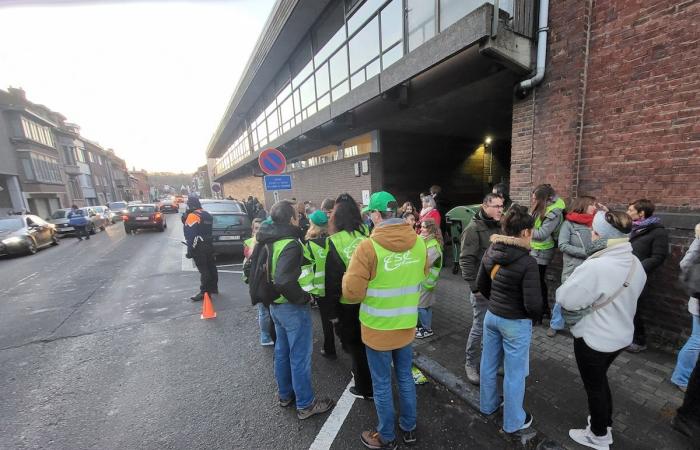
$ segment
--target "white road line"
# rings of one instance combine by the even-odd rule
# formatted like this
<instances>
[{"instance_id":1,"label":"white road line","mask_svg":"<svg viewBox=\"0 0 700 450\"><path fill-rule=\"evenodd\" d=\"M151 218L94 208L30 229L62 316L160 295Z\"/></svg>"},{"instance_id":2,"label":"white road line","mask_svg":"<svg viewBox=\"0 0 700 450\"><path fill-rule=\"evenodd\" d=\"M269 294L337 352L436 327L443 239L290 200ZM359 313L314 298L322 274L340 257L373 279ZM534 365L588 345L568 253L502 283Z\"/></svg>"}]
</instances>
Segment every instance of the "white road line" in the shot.
<instances>
[{"instance_id":1,"label":"white road line","mask_svg":"<svg viewBox=\"0 0 700 450\"><path fill-rule=\"evenodd\" d=\"M30 278L34 277L34 276L38 275L38 272L35 272L21 279L17 282L18 285L27 280Z\"/></svg>"},{"instance_id":2,"label":"white road line","mask_svg":"<svg viewBox=\"0 0 700 450\"><path fill-rule=\"evenodd\" d=\"M217 265L217 267L222 267L237 266L241 266L244 264L242 263L234 263L232 264L227 264Z\"/></svg>"},{"instance_id":3,"label":"white road line","mask_svg":"<svg viewBox=\"0 0 700 450\"><path fill-rule=\"evenodd\" d=\"M227 270L217 269L217 272L221 273L222 272L227 273L242 274L243 272L244 271Z\"/></svg>"},{"instance_id":4,"label":"white road line","mask_svg":"<svg viewBox=\"0 0 700 450\"><path fill-rule=\"evenodd\" d=\"M342 426L354 403L355 399L349 392L349 388L354 384L354 380L351 380L328 418L314 441L308 450L329 450L334 440Z\"/></svg>"}]
</instances>

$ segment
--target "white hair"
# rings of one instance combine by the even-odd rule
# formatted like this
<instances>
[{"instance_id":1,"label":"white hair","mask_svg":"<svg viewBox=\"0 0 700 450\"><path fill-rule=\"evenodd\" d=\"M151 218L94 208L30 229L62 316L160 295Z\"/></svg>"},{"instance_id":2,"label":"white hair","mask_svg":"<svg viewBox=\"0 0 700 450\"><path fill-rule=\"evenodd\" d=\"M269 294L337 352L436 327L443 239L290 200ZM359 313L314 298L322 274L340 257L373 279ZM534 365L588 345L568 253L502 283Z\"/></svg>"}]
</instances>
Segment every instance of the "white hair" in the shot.
<instances>
[{"instance_id":1,"label":"white hair","mask_svg":"<svg viewBox=\"0 0 700 450\"><path fill-rule=\"evenodd\" d=\"M422 198L422 202L424 205L426 204L431 207L434 208L437 206L433 197L429 195L427 195Z\"/></svg>"}]
</instances>

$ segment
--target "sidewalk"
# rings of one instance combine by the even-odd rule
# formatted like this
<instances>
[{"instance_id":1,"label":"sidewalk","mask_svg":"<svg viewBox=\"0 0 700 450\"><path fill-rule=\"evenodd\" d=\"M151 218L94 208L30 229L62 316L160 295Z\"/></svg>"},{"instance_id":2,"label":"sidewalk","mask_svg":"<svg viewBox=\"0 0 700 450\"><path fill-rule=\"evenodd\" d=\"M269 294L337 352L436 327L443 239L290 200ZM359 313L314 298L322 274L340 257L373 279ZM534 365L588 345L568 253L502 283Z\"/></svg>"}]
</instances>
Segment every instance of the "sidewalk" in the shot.
<instances>
[{"instance_id":1,"label":"sidewalk","mask_svg":"<svg viewBox=\"0 0 700 450\"><path fill-rule=\"evenodd\" d=\"M670 420L682 402L683 394L668 381L675 364L675 356L651 350L638 354L622 353L608 371L614 404L614 449L691 449L690 441L670 427ZM534 416L534 427L548 438L559 442L565 449L584 449L569 438L568 429L585 427L588 412L586 398L573 354L572 335L559 333L554 339L546 336L546 328L539 326L534 327L530 356L530 374L527 380L525 406ZM467 285L459 275L452 275L449 267L443 269L437 289L437 301L434 307L433 324L435 335L431 338L415 341L414 348L417 353L432 359L457 377L468 390L471 398L478 399L479 389L467 382L464 370L466 342L472 319L472 309L467 297Z\"/></svg>"}]
</instances>

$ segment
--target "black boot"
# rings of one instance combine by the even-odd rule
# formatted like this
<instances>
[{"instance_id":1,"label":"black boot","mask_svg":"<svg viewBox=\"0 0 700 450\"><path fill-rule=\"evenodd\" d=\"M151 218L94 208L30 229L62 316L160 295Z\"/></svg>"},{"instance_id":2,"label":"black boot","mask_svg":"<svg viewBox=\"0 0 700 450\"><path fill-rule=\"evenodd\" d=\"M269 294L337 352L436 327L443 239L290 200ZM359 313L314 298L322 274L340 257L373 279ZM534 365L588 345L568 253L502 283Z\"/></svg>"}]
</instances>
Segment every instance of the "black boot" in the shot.
<instances>
[{"instance_id":1,"label":"black boot","mask_svg":"<svg viewBox=\"0 0 700 450\"><path fill-rule=\"evenodd\" d=\"M189 298L194 302L201 301L202 301L204 297L204 296L201 292L196 295Z\"/></svg>"}]
</instances>

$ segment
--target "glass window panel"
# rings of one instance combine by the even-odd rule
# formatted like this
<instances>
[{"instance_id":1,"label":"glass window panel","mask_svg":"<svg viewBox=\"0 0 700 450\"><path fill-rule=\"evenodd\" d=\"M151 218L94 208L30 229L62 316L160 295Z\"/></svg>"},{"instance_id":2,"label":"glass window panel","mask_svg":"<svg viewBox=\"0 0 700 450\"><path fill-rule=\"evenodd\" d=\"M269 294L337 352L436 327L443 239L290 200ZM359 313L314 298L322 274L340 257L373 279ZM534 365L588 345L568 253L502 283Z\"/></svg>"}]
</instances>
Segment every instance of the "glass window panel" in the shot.
<instances>
[{"instance_id":1,"label":"glass window panel","mask_svg":"<svg viewBox=\"0 0 700 450\"><path fill-rule=\"evenodd\" d=\"M357 9L353 15L348 19L348 31L350 35L355 31L383 4L385 0L367 0L361 7Z\"/></svg>"},{"instance_id":2,"label":"glass window panel","mask_svg":"<svg viewBox=\"0 0 700 450\"><path fill-rule=\"evenodd\" d=\"M281 121L284 123L292 119L294 115L293 100L291 96L281 104L280 109Z\"/></svg>"},{"instance_id":3,"label":"glass window panel","mask_svg":"<svg viewBox=\"0 0 700 450\"><path fill-rule=\"evenodd\" d=\"M330 40L318 51L314 57L314 59L317 65L321 63L325 60L339 47L343 44L346 39L346 30L343 25Z\"/></svg>"},{"instance_id":4,"label":"glass window panel","mask_svg":"<svg viewBox=\"0 0 700 450\"><path fill-rule=\"evenodd\" d=\"M319 110L329 105L330 103L330 96L329 92L318 99L317 106Z\"/></svg>"},{"instance_id":5,"label":"glass window panel","mask_svg":"<svg viewBox=\"0 0 700 450\"><path fill-rule=\"evenodd\" d=\"M300 102L299 91L298 89L293 92L293 101L295 114L299 114L300 113L302 108L301 107Z\"/></svg>"},{"instance_id":6,"label":"glass window panel","mask_svg":"<svg viewBox=\"0 0 700 450\"><path fill-rule=\"evenodd\" d=\"M347 79L348 75L347 46L343 46L329 61L331 80L331 86L336 86L340 82Z\"/></svg>"},{"instance_id":7,"label":"glass window panel","mask_svg":"<svg viewBox=\"0 0 700 450\"><path fill-rule=\"evenodd\" d=\"M364 70L362 70L357 73L351 77L350 82L351 80L351 89L355 89L365 81L365 74Z\"/></svg>"},{"instance_id":8,"label":"glass window panel","mask_svg":"<svg viewBox=\"0 0 700 450\"><path fill-rule=\"evenodd\" d=\"M383 50L387 49L393 44L401 40L403 36L403 19L402 0L394 0L381 11L381 22L382 44Z\"/></svg>"},{"instance_id":9,"label":"glass window panel","mask_svg":"<svg viewBox=\"0 0 700 450\"><path fill-rule=\"evenodd\" d=\"M440 4L440 27L442 31L484 3L484 0L439 0Z\"/></svg>"},{"instance_id":10,"label":"glass window panel","mask_svg":"<svg viewBox=\"0 0 700 450\"><path fill-rule=\"evenodd\" d=\"M268 106L265 111L265 115L268 116L276 109L276 104L275 100L271 100L273 101Z\"/></svg>"},{"instance_id":11,"label":"glass window panel","mask_svg":"<svg viewBox=\"0 0 700 450\"><path fill-rule=\"evenodd\" d=\"M314 78L312 77L305 82L301 85L299 90L300 94L301 104L302 109L306 108L316 100L315 95L315 89Z\"/></svg>"},{"instance_id":12,"label":"glass window panel","mask_svg":"<svg viewBox=\"0 0 700 450\"><path fill-rule=\"evenodd\" d=\"M341 97L349 92L349 84L347 80L345 80L332 90L332 101L335 101Z\"/></svg>"},{"instance_id":13,"label":"glass window panel","mask_svg":"<svg viewBox=\"0 0 700 450\"><path fill-rule=\"evenodd\" d=\"M309 61L305 67L293 78L292 84L294 88L298 87L308 76L312 74L313 70L313 61Z\"/></svg>"},{"instance_id":14,"label":"glass window panel","mask_svg":"<svg viewBox=\"0 0 700 450\"><path fill-rule=\"evenodd\" d=\"M276 131L279 125L279 123L277 115L277 111L274 111L267 119L267 123L268 129L270 133L271 134Z\"/></svg>"},{"instance_id":15,"label":"glass window panel","mask_svg":"<svg viewBox=\"0 0 700 450\"><path fill-rule=\"evenodd\" d=\"M382 64L384 69L385 69L395 62L399 60L403 55L403 45L400 43L393 48L385 53L382 58Z\"/></svg>"},{"instance_id":16,"label":"glass window panel","mask_svg":"<svg viewBox=\"0 0 700 450\"><path fill-rule=\"evenodd\" d=\"M292 91L291 87L291 83L287 82L287 83L281 90L277 97L277 103L279 104L284 101L284 99L288 97L291 93Z\"/></svg>"},{"instance_id":17,"label":"glass window panel","mask_svg":"<svg viewBox=\"0 0 700 450\"><path fill-rule=\"evenodd\" d=\"M408 41L409 51L412 51L419 46L435 35L435 7L434 0L407 0L408 16Z\"/></svg>"},{"instance_id":18,"label":"glass window panel","mask_svg":"<svg viewBox=\"0 0 700 450\"><path fill-rule=\"evenodd\" d=\"M317 93L319 97L328 92L329 88L329 76L328 63L324 63L316 72L315 76Z\"/></svg>"},{"instance_id":19,"label":"glass window panel","mask_svg":"<svg viewBox=\"0 0 700 450\"><path fill-rule=\"evenodd\" d=\"M353 73L366 64L379 54L379 39L378 18L375 18L369 23L352 38L349 43L350 61L350 72Z\"/></svg>"},{"instance_id":20,"label":"glass window panel","mask_svg":"<svg viewBox=\"0 0 700 450\"><path fill-rule=\"evenodd\" d=\"M378 57L374 62L370 63L366 68L366 78L368 79L380 73L380 61Z\"/></svg>"}]
</instances>

